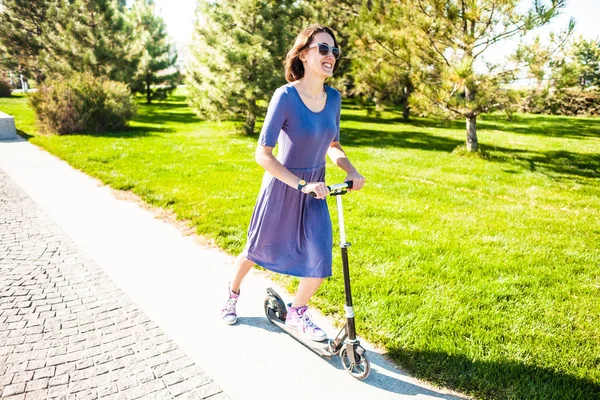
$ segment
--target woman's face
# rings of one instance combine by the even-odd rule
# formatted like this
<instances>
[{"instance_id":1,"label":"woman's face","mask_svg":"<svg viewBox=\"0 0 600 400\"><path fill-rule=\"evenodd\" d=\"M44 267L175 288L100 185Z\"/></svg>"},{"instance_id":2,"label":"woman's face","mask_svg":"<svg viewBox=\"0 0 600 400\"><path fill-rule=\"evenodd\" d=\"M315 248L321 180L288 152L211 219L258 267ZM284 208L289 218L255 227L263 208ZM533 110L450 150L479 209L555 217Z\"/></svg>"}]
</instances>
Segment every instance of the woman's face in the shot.
<instances>
[{"instance_id":1,"label":"woman's face","mask_svg":"<svg viewBox=\"0 0 600 400\"><path fill-rule=\"evenodd\" d=\"M325 57L319 53L318 45L314 47L306 50L305 49L302 61L306 61L304 64L305 72L315 75L319 77L327 78L332 76L336 60L330 50ZM334 40L328 33L322 32L318 32L313 38L309 45L315 45L318 43L324 43L334 48Z\"/></svg>"}]
</instances>

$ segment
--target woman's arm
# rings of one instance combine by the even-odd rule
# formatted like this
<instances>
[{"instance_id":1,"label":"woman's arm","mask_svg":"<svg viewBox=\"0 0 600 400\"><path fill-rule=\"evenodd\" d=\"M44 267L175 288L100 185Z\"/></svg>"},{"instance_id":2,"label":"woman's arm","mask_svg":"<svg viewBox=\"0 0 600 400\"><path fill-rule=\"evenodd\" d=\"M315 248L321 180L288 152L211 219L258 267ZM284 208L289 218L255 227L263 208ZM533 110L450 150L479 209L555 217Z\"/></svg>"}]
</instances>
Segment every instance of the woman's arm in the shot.
<instances>
[{"instance_id":1,"label":"woman's arm","mask_svg":"<svg viewBox=\"0 0 600 400\"><path fill-rule=\"evenodd\" d=\"M273 154L273 147L266 146L259 144L257 147L255 155L256 162L275 178L296 189L297 189L300 178L291 172L278 161ZM302 192L307 194L311 192L316 193L316 198L323 199L328 195L328 191L324 182L308 182L306 186L302 190Z\"/></svg>"},{"instance_id":2,"label":"woman's arm","mask_svg":"<svg viewBox=\"0 0 600 400\"><path fill-rule=\"evenodd\" d=\"M353 181L353 190L359 190L363 187L365 182L365 178L360 174L352 164L348 158L340 143L338 142L332 142L329 147L327 153L332 162L347 173L345 181Z\"/></svg>"}]
</instances>

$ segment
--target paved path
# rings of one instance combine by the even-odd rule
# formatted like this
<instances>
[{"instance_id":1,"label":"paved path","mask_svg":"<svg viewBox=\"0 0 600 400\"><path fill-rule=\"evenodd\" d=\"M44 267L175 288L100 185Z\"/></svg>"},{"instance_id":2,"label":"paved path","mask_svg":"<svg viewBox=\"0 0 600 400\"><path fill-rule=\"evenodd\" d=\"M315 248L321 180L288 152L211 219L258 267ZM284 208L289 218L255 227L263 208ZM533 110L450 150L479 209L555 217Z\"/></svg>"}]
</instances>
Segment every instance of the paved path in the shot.
<instances>
[{"instance_id":1,"label":"paved path","mask_svg":"<svg viewBox=\"0 0 600 400\"><path fill-rule=\"evenodd\" d=\"M433 388L408 376L367 344L372 365L372 375L364 382L355 381L343 370L339 359L328 361L321 359L267 322L262 307L266 287L272 286L290 300L282 289L260 274L252 272L244 283L239 304L240 323L232 327L222 323L218 316L234 258L218 250L203 246L193 236L185 236L174 226L160 220L133 202L117 199L112 190L25 141L0 142L0 167L12 180L12 195L0 194L0 199L18 197L24 209L32 209L40 222L39 235L50 238L47 245L27 240L29 233L17 230L10 239L23 244L24 254L35 254L31 260L27 255L21 268L12 261L1 266L12 269L9 276L0 280L2 287L26 278L26 272L36 284L49 283L44 312L62 320L65 313L82 313L80 318L88 324L66 320L64 330L73 334L65 339L50 337L50 342L67 343L67 353L58 355L52 346L38 359L46 359L44 367L32 363L45 372L29 377L27 366L23 372L14 370L15 349L32 355L38 350L26 340L48 342L34 329L28 333L25 319L7 321L15 315L0 314L0 324L26 330L25 341L0 334L0 361L11 361L11 372L0 363L2 376L13 373L10 385L33 386L41 379L66 379L65 375L80 377L87 371L97 371L96 359L133 363L119 370L129 372L147 393L145 378L152 385L166 384L163 391L192 380L193 392L236 400L377 399L456 399L462 397L445 390ZM165 375L144 378L141 371L156 368L143 351L168 363L179 362L173 368L173 380L184 378L180 383L165 382ZM108 329L114 339L108 347L85 354L87 342L74 342L74 351L68 347L71 339L86 333L94 345L105 338L97 329ZM15 299L16 293L9 293L10 310L18 309L18 303L30 310L39 294L19 292L24 299ZM67 364L54 359L47 365L51 356L67 357L78 351L82 352L73 370L65 370ZM331 335L337 331L328 319L314 312L316 321ZM61 267L39 268L48 258L55 259ZM16 211L6 220L9 227L22 219ZM119 384L119 374L115 384L118 390L133 389ZM130 346L134 353L117 358ZM8 246L0 247L0 254L7 251ZM121 338L121 330L132 333ZM80 384L91 385L91 378ZM8 346L12 346L10 355L6 354ZM55 322L50 328L58 329Z\"/></svg>"},{"instance_id":2,"label":"paved path","mask_svg":"<svg viewBox=\"0 0 600 400\"><path fill-rule=\"evenodd\" d=\"M92 260L81 255L76 246L4 172L0 169L0 395L2 399L44 399L48 398L105 399L170 399L176 396L187 399L226 399L220 388L153 322L128 297Z\"/></svg>"}]
</instances>

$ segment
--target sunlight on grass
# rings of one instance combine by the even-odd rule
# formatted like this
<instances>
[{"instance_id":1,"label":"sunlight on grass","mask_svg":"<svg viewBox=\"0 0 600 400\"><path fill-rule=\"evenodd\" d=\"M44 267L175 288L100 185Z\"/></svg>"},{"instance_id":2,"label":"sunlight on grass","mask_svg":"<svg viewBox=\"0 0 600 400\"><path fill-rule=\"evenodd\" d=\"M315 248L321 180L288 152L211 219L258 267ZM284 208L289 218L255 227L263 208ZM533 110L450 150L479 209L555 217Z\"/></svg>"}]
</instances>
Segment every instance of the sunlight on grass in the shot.
<instances>
[{"instance_id":1,"label":"sunlight on grass","mask_svg":"<svg viewBox=\"0 0 600 400\"><path fill-rule=\"evenodd\" d=\"M359 334L385 347L400 364L419 377L484 398L503 399L592 399L600 394L600 212L600 123L599 119L517 115L510 122L500 115L483 116L478 123L482 157L472 157L459 150L464 140L464 122L445 123L420 117L404 123L398 114L387 112L379 120L348 106L342 113L342 143L356 166L369 180L363 191L345 197L347 236L353 246L349 249ZM204 122L197 119L185 104L185 93L178 91L170 101L149 106L142 104L130 130L101 135L39 136L36 132L34 117L24 98L0 99L0 109L15 116L18 129L31 136L31 141L113 187L134 192L152 204L172 210L233 255L241 250L263 172L252 158L258 136L246 137L239 133L240 122ZM342 320L343 286L338 248L334 248L334 277L326 281L314 302L321 310ZM329 164L328 182L342 181L344 175ZM298 280L290 278L284 280L292 289ZM336 227L334 202L329 204Z\"/></svg>"}]
</instances>

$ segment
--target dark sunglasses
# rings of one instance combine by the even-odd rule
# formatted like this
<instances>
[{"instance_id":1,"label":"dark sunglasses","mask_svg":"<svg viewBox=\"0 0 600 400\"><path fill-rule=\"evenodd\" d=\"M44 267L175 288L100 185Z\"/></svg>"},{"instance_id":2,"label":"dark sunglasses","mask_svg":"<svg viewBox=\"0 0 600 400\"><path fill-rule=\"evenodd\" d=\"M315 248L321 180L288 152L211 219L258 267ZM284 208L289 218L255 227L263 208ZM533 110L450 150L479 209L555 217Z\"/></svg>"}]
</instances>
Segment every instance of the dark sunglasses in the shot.
<instances>
[{"instance_id":1,"label":"dark sunglasses","mask_svg":"<svg viewBox=\"0 0 600 400\"><path fill-rule=\"evenodd\" d=\"M336 60L340 58L341 54L341 52L339 48L335 47L331 47L327 44L322 42L310 45L307 49L310 49L314 47L318 47L318 51L321 56L327 56L330 51Z\"/></svg>"}]
</instances>

